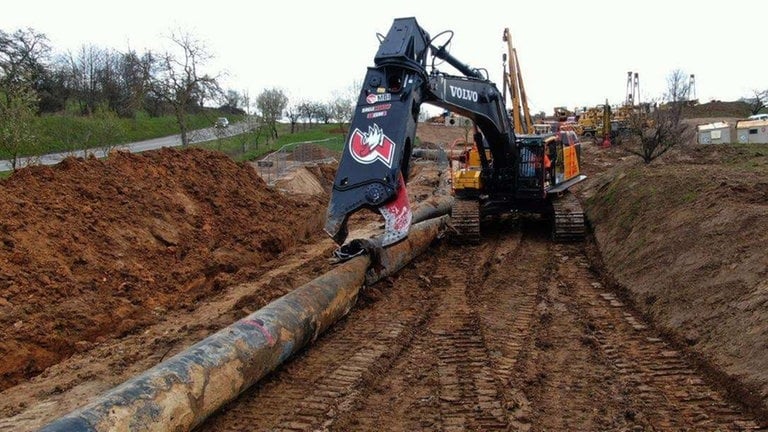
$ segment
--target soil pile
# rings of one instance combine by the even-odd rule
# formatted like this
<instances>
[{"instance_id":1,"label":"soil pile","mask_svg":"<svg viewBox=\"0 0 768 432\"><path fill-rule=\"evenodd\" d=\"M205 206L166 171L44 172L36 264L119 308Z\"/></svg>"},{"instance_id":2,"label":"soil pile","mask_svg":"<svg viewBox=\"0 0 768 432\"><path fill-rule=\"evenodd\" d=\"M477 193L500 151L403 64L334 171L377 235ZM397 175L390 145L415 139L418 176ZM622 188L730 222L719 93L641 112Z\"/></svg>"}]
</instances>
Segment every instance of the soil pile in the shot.
<instances>
[{"instance_id":1,"label":"soil pile","mask_svg":"<svg viewBox=\"0 0 768 432\"><path fill-rule=\"evenodd\" d=\"M304 194L317 196L319 197L326 196L326 190L317 177L304 167L298 167L286 176L279 179L275 182L275 187L286 192L293 194Z\"/></svg>"},{"instance_id":2,"label":"soil pile","mask_svg":"<svg viewBox=\"0 0 768 432\"><path fill-rule=\"evenodd\" d=\"M77 352L89 349L95 343L129 334L161 319L168 310L193 308L198 299L215 294L224 287L242 281L253 267L273 258L289 247L322 236L322 214L328 198L305 196L291 198L269 188L250 166L234 162L222 154L199 149L165 149L138 154L116 153L105 160L70 158L53 167L33 167L20 170L0 185L0 280L0 377L0 389L5 389Z\"/></svg>"},{"instance_id":3,"label":"soil pile","mask_svg":"<svg viewBox=\"0 0 768 432\"><path fill-rule=\"evenodd\" d=\"M751 109L748 103L740 101L727 102L721 101L709 101L711 102L696 105L683 107L683 116L687 118L707 118L720 117L745 118L751 114Z\"/></svg>"},{"instance_id":4,"label":"soil pile","mask_svg":"<svg viewBox=\"0 0 768 432\"><path fill-rule=\"evenodd\" d=\"M747 385L738 393L745 401L765 407L768 394L768 258L766 251L768 235L768 147L756 145L695 145L681 147L649 165L644 165L636 158L626 157L619 148L601 150L591 146L586 147L587 174L591 176L582 192L603 260L615 280L626 289L628 297L661 328L678 340L685 347L731 379Z\"/></svg>"},{"instance_id":5,"label":"soil pile","mask_svg":"<svg viewBox=\"0 0 768 432\"><path fill-rule=\"evenodd\" d=\"M419 123L417 127L417 136L419 140L417 147L434 149L439 148L449 149L456 139L464 143L467 133L463 127L447 126L443 124ZM469 138L471 141L471 132Z\"/></svg>"}]
</instances>

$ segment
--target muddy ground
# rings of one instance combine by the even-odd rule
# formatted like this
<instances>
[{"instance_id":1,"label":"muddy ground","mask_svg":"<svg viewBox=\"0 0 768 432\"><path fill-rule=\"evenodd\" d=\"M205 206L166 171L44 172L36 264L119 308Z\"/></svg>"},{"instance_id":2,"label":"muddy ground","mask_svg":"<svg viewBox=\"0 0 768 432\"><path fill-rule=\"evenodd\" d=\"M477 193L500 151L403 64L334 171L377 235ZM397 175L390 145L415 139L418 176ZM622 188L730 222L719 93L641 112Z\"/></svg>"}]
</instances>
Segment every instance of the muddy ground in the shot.
<instances>
[{"instance_id":1,"label":"muddy ground","mask_svg":"<svg viewBox=\"0 0 768 432\"><path fill-rule=\"evenodd\" d=\"M756 428L765 418L768 350L766 346L766 253L768 151L758 147L684 147L647 166L617 149L586 146L584 168L590 179L576 189L586 207L594 237L583 245L553 245L537 222L502 219L487 228L482 245L462 248L440 243L396 277L365 290L357 308L320 340L206 423L200 430L589 430L740 430ZM328 167L309 167L277 188L268 188L251 167L202 150L165 150L138 155L116 154L105 161L72 159L56 167L25 169L0 184L4 201L0 206L0 313L3 392L0 404L0 430L32 430L157 363L327 270L334 245L321 231L330 177ZM428 160L414 166L410 192L423 198L438 182L438 172ZM462 129L424 125L418 129L421 142L444 145L464 136ZM363 215L354 221L364 228L372 219Z\"/></svg>"}]
</instances>

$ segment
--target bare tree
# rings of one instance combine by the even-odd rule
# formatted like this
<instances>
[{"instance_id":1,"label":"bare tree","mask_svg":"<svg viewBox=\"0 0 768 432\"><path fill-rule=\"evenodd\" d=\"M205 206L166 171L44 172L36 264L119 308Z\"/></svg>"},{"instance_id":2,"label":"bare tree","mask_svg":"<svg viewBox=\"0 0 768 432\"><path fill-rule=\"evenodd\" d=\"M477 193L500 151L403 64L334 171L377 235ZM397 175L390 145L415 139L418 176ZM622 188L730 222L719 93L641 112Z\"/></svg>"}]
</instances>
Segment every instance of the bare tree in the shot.
<instances>
[{"instance_id":1,"label":"bare tree","mask_svg":"<svg viewBox=\"0 0 768 432\"><path fill-rule=\"evenodd\" d=\"M250 102L246 93L241 93L232 89L228 89L223 96L223 105L218 109L233 114L238 114L247 113L248 109L248 105Z\"/></svg>"},{"instance_id":2,"label":"bare tree","mask_svg":"<svg viewBox=\"0 0 768 432\"><path fill-rule=\"evenodd\" d=\"M256 101L257 107L261 113L263 124L270 138L278 139L278 134L276 126L277 120L281 118L284 111L288 103L288 98L281 89L274 88L265 90L258 96Z\"/></svg>"},{"instance_id":3,"label":"bare tree","mask_svg":"<svg viewBox=\"0 0 768 432\"><path fill-rule=\"evenodd\" d=\"M135 113L143 108L148 87L150 65L152 62L152 58L150 54L146 54L139 56L134 50L129 50L121 55L118 72L121 91L120 103L113 108L119 116L126 117L132 117Z\"/></svg>"},{"instance_id":4,"label":"bare tree","mask_svg":"<svg viewBox=\"0 0 768 432\"><path fill-rule=\"evenodd\" d=\"M323 121L323 124L328 124L333 117L331 111L331 106L329 103L325 103L317 102L314 107L315 114L319 121Z\"/></svg>"},{"instance_id":5,"label":"bare tree","mask_svg":"<svg viewBox=\"0 0 768 432\"><path fill-rule=\"evenodd\" d=\"M293 134L296 130L296 126L301 115L301 111L298 105L294 103L290 103L287 107L285 111L285 117L290 121L291 127L290 133Z\"/></svg>"},{"instance_id":6,"label":"bare tree","mask_svg":"<svg viewBox=\"0 0 768 432\"><path fill-rule=\"evenodd\" d=\"M10 33L0 30L0 87L4 88L13 85L17 85L23 81L28 88L36 93L36 112L40 107L55 106L59 104L48 100L50 95L54 95L58 92L51 87L57 82L49 67L51 50L47 36L29 28ZM7 104L9 101L9 95L5 94Z\"/></svg>"},{"instance_id":7,"label":"bare tree","mask_svg":"<svg viewBox=\"0 0 768 432\"><path fill-rule=\"evenodd\" d=\"M307 100L302 100L304 101L299 102L298 107L299 117L304 120L303 124L305 130L309 125L311 127L313 119L312 106L312 102Z\"/></svg>"},{"instance_id":8,"label":"bare tree","mask_svg":"<svg viewBox=\"0 0 768 432\"><path fill-rule=\"evenodd\" d=\"M107 55L106 51L93 45L83 45L76 56L70 52L69 56L71 84L73 88L75 97L80 105L80 113L84 115L90 115L95 111L96 105L100 102L101 96L100 86L98 80L99 73L104 70Z\"/></svg>"},{"instance_id":9,"label":"bare tree","mask_svg":"<svg viewBox=\"0 0 768 432\"><path fill-rule=\"evenodd\" d=\"M766 108L766 102L768 102L768 90L759 91L757 90L753 90L754 97L747 100L752 115L758 114L762 109Z\"/></svg>"},{"instance_id":10,"label":"bare tree","mask_svg":"<svg viewBox=\"0 0 768 432\"><path fill-rule=\"evenodd\" d=\"M343 129L343 125L350 122L354 114L358 97L363 86L361 80L355 80L348 86L342 90L335 92L331 102L332 118L336 120L339 125L340 129Z\"/></svg>"},{"instance_id":11,"label":"bare tree","mask_svg":"<svg viewBox=\"0 0 768 432\"><path fill-rule=\"evenodd\" d=\"M149 74L149 89L150 93L172 107L181 135L182 145L186 146L190 142L189 137L188 114L192 109L202 107L205 100L216 97L222 93L217 81L217 77L202 73L199 69L212 57L207 51L204 45L188 33L176 33L171 34L169 38L180 54L175 54L169 51L162 55L153 65L153 72Z\"/></svg>"},{"instance_id":12,"label":"bare tree","mask_svg":"<svg viewBox=\"0 0 768 432\"><path fill-rule=\"evenodd\" d=\"M251 103L250 92L247 90L243 90L242 93L242 106L245 110L246 116L251 116Z\"/></svg>"},{"instance_id":13,"label":"bare tree","mask_svg":"<svg viewBox=\"0 0 768 432\"><path fill-rule=\"evenodd\" d=\"M236 135L236 138L240 144L242 153L245 154L252 143L257 149L264 130L262 126L261 121L258 116L252 115L248 115L244 118L243 125L243 133Z\"/></svg>"},{"instance_id":14,"label":"bare tree","mask_svg":"<svg viewBox=\"0 0 768 432\"><path fill-rule=\"evenodd\" d=\"M662 103L655 110L636 109L630 114L628 124L624 132L618 139L619 143L627 152L641 157L646 164L665 153L677 145L685 142L689 137L690 132L688 126L681 121L683 107L687 103L690 86L688 75L679 69L671 72L667 78L667 92Z\"/></svg>"},{"instance_id":15,"label":"bare tree","mask_svg":"<svg viewBox=\"0 0 768 432\"><path fill-rule=\"evenodd\" d=\"M22 80L18 82L4 84L0 92L5 94L5 98L0 99L0 148L10 160L13 171L17 170L19 157L36 153L36 142L33 125L36 115L36 109L38 101L37 95L28 83Z\"/></svg>"},{"instance_id":16,"label":"bare tree","mask_svg":"<svg viewBox=\"0 0 768 432\"><path fill-rule=\"evenodd\" d=\"M331 116L338 123L339 129L343 129L345 123L350 122L354 112L355 104L353 100L342 96L338 96L329 103L329 107Z\"/></svg>"}]
</instances>

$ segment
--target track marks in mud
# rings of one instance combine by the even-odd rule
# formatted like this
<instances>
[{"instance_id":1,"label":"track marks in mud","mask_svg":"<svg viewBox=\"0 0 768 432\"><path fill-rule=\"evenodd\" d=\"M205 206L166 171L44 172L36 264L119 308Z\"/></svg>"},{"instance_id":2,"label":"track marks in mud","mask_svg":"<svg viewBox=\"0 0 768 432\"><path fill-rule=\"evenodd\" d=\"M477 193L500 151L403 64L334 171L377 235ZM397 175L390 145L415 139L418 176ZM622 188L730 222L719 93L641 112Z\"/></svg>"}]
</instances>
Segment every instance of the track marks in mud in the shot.
<instances>
[{"instance_id":1,"label":"track marks in mud","mask_svg":"<svg viewBox=\"0 0 768 432\"><path fill-rule=\"evenodd\" d=\"M448 283L439 295L439 302L434 319L427 326L427 337L422 343L434 345L439 383L437 391L439 400L439 430L449 431L472 430L506 430L507 424L504 402L492 363L489 358L484 339L478 324L478 314L469 302L469 294L483 285L495 264L492 260L499 249L499 241L494 241L483 248L467 247L449 250L448 261L459 265L449 265L439 268Z\"/></svg>"},{"instance_id":2,"label":"track marks in mud","mask_svg":"<svg viewBox=\"0 0 768 432\"><path fill-rule=\"evenodd\" d=\"M602 430L606 431L753 430L758 424L739 407L730 404L634 312L600 284L591 270L582 245L554 245L543 232L504 226L486 233L482 244L462 247L441 244L387 282L375 285L352 312L312 346L202 426L199 430L322 431L477 431Z\"/></svg>"},{"instance_id":3,"label":"track marks in mud","mask_svg":"<svg viewBox=\"0 0 768 432\"><path fill-rule=\"evenodd\" d=\"M703 376L677 351L645 324L638 315L598 282L590 279L583 256L579 253L573 262L562 265L570 267L569 274L579 273L578 277L571 277L582 310L591 327L589 334L601 356L611 367L616 377L633 401L631 409L641 415L636 419L640 424L660 430L712 430L725 431L758 430L758 424L743 408L729 403L721 393L707 384ZM571 254L574 249L563 247L564 252Z\"/></svg>"},{"instance_id":4,"label":"track marks in mud","mask_svg":"<svg viewBox=\"0 0 768 432\"><path fill-rule=\"evenodd\" d=\"M324 430L336 423L338 418L351 410L358 404L362 391L368 388L368 382L378 380L377 374L385 373L404 347L409 345L413 330L428 312L423 309L429 306L429 301L422 301L420 291L402 290L406 298L384 299L365 306L364 301L333 329L262 382L252 388L200 427L197 431L236 431L247 430L270 431ZM417 287L424 282L417 275L407 282ZM422 265L428 267L430 259L428 257Z\"/></svg>"},{"instance_id":5,"label":"track marks in mud","mask_svg":"<svg viewBox=\"0 0 768 432\"><path fill-rule=\"evenodd\" d=\"M521 243L520 233L491 234L481 246L445 246L438 251L440 261L430 277L439 282L432 285L433 312L389 372L381 377L348 424L354 424L357 430L433 431L526 430L526 400L524 395L510 386L518 356L528 337L535 310L536 300L535 280L510 278L510 274L527 265L517 260ZM392 410L389 416L381 409L383 405Z\"/></svg>"}]
</instances>

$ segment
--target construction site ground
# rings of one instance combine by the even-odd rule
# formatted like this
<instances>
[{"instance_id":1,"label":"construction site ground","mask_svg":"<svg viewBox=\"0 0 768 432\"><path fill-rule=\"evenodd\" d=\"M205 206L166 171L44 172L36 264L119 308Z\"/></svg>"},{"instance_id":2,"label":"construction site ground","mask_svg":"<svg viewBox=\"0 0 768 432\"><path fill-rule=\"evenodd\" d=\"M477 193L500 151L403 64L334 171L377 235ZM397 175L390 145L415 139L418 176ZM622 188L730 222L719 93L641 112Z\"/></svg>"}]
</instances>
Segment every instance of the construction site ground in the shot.
<instances>
[{"instance_id":1,"label":"construction site ground","mask_svg":"<svg viewBox=\"0 0 768 432\"><path fill-rule=\"evenodd\" d=\"M545 222L513 215L485 223L480 245L460 246L441 240L395 276L363 290L355 308L325 334L199 426L198 431L352 431L488 431L689 431L763 430L768 422L768 253L768 146L681 146L648 166L617 147L607 149L585 143L582 170L590 177L574 189L587 211L591 234L583 244L553 244ZM334 243L321 231L335 164L305 166L270 188L251 164L239 164L213 151L164 149L140 154L114 154L105 160L69 159L57 166L25 168L0 184L0 382L0 431L33 431L329 270ZM413 202L430 196L446 175L432 159L415 162L408 186ZM422 124L417 132L424 147L445 146L466 135L462 128ZM381 225L375 214L359 213L350 221L355 234L375 232Z\"/></svg>"}]
</instances>

